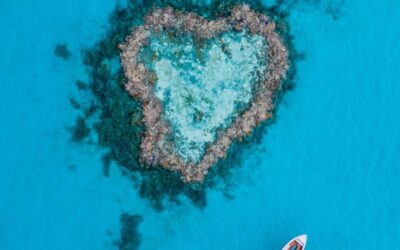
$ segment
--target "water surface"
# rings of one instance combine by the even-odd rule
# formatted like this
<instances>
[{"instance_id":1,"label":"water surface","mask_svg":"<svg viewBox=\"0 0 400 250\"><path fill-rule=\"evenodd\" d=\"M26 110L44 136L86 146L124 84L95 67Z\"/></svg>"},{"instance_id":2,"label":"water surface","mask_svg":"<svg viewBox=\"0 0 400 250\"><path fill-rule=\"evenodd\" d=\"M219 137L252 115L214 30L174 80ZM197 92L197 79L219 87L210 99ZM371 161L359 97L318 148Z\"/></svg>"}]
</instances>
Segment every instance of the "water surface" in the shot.
<instances>
[{"instance_id":1,"label":"water surface","mask_svg":"<svg viewBox=\"0 0 400 250\"><path fill-rule=\"evenodd\" d=\"M146 201L139 198L131 183L116 167L112 167L109 179L102 175L99 149L92 146L80 146L69 142L70 132L64 128L73 124L76 114L68 102L68 95L79 95L74 83L77 78L85 79L86 74L80 58L80 49L93 43L102 35L107 24L107 17L117 2L113 1L55 1L3 0L0 4L0 36L2 47L0 54L0 113L2 117L0 135L0 248L8 250L21 249L113 249L119 236L121 212L142 214L144 219L138 228L142 236L140 249L280 249L289 238L302 233L310 234L308 249L355 249L366 244L372 249L389 249L400 244L399 185L400 118L399 111L400 86L398 81L400 50L398 41L400 15L396 8L398 4L395 0L320 1L319 5L307 0L291 6L289 19L296 48L305 53L305 59L299 63L293 91L287 94L279 107L277 122L269 127L261 142L247 151L242 167L234 170L233 200L226 199L219 191L209 191L207 207L201 210L186 202L180 206L171 205L162 213L155 212ZM66 61L54 56L54 45L66 42L72 56Z\"/></svg>"}]
</instances>

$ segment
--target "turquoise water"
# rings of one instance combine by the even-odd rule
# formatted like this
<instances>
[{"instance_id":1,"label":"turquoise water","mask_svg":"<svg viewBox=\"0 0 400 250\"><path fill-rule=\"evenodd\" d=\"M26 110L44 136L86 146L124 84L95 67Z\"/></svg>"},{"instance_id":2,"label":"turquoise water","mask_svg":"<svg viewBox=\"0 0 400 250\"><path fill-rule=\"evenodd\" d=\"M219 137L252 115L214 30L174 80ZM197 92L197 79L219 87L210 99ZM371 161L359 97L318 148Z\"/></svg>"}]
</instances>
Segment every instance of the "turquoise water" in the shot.
<instances>
[{"instance_id":1,"label":"turquoise water","mask_svg":"<svg viewBox=\"0 0 400 250\"><path fill-rule=\"evenodd\" d=\"M86 76L79 52L82 47L89 46L103 34L108 15L115 6L116 1L16 1L2 0L0 4L0 36L2 47L0 54L0 112L1 116L0 145L0 249L112 249L120 231L119 215L123 212L142 214L144 219L138 229L142 236L140 249L280 249L289 238L302 233L310 235L308 249L354 249L367 246L372 249L393 249L400 244L399 187L400 116L397 103L400 97L399 72L400 45L397 40L400 36L398 2L394 0L374 1L361 0L314 3L306 0L292 7L290 21L296 47L306 54L305 59L299 63L295 89L286 95L279 109L277 122L269 128L261 143L252 147L241 167L234 170L233 200L226 199L219 191L209 190L207 207L201 211L186 201L181 206L171 205L162 213L155 212L146 201L140 199L129 180L113 166L109 178L103 178L99 148L73 144L69 140L70 134L65 128L73 124L76 116L68 101L69 95L79 95L74 84L75 80ZM71 58L65 61L53 55L54 45L61 42L66 43L72 54ZM331 17L337 6L339 10L337 21Z\"/></svg>"}]
</instances>

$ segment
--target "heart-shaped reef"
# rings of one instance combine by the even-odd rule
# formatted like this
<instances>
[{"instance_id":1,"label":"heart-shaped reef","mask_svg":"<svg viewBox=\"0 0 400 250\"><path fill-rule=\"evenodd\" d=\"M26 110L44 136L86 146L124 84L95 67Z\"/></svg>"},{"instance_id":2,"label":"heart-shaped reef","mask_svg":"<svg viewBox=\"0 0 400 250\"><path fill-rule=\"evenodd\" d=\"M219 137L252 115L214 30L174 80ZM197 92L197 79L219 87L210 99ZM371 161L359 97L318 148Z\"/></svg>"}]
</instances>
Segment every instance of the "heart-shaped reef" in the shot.
<instances>
[{"instance_id":1,"label":"heart-shaped reef","mask_svg":"<svg viewBox=\"0 0 400 250\"><path fill-rule=\"evenodd\" d=\"M128 81L126 88L132 96L142 101L144 132L141 144L141 161L147 165L158 165L174 171L178 170L186 181L201 181L215 163L220 159L225 157L232 142L251 133L252 129L265 120L269 119L274 108L274 97L279 90L288 68L288 52L281 39L275 30L275 24L269 17L253 11L245 4L233 8L230 16L210 21L194 13L185 13L169 8L155 10L146 16L144 25L137 27L121 46L121 59Z\"/></svg>"}]
</instances>

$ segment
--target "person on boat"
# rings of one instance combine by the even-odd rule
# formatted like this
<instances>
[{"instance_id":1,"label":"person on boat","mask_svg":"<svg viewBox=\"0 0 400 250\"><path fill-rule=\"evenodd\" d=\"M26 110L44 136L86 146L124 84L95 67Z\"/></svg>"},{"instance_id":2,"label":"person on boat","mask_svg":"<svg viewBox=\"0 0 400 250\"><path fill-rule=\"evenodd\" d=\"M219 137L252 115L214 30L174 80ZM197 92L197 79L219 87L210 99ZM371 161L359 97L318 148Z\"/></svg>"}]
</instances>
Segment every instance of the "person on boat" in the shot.
<instances>
[{"instance_id":1,"label":"person on boat","mask_svg":"<svg viewBox=\"0 0 400 250\"><path fill-rule=\"evenodd\" d=\"M302 244L301 246L296 240L295 240L291 242L289 248L289 250L303 250Z\"/></svg>"}]
</instances>

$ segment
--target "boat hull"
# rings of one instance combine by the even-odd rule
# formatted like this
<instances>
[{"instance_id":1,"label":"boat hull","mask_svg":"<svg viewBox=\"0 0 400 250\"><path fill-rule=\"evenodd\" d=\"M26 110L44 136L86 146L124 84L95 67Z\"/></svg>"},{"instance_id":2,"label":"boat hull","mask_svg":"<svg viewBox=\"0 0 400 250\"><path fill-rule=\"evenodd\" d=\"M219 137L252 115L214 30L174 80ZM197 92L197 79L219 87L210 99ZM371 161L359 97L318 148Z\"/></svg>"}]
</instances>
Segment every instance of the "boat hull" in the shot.
<instances>
[{"instance_id":1,"label":"boat hull","mask_svg":"<svg viewBox=\"0 0 400 250\"><path fill-rule=\"evenodd\" d=\"M303 235L298 236L294 238L285 245L282 249L283 250L290 250L294 249L299 250L305 250L307 239L307 235L303 234ZM292 248L295 246L297 246L297 248Z\"/></svg>"}]
</instances>

